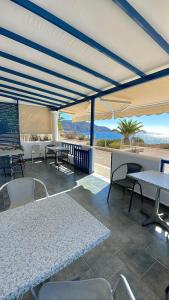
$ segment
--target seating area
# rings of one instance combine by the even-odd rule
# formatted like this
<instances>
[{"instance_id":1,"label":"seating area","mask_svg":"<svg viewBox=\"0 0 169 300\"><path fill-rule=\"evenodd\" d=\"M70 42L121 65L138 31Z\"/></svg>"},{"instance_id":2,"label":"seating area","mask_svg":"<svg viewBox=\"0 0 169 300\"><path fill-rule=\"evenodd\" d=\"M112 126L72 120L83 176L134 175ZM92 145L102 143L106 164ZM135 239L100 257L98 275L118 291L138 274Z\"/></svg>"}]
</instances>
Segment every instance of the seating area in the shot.
<instances>
[{"instance_id":1,"label":"seating area","mask_svg":"<svg viewBox=\"0 0 169 300\"><path fill-rule=\"evenodd\" d=\"M111 230L111 236L99 246L92 250L64 269L50 278L50 282L57 281L71 280L75 278L85 279L89 279L97 277L102 277L108 280L113 288L118 280L120 274L125 275L137 300L146 299L158 300L163 299L165 289L168 284L169 272L168 247L168 240L167 242L168 233L160 227L152 225L148 227L142 227L141 224L146 217L140 213L140 197L135 193L131 213L128 213L128 207L130 199L130 194L127 190L124 194L123 188L117 185L113 186L110 195L110 206L107 205L107 196L110 184L94 174L88 175L71 167L67 168L66 164L58 170L43 162L36 164L31 162L26 162L25 173L25 177L36 178L44 182L50 195L56 194L61 195L65 193L71 197L105 225L105 226ZM35 193L35 198L38 199L44 197L44 189L38 184ZM144 197L144 207L150 211L153 211L153 202ZM31 293L27 293L23 299L28 300L33 300ZM2 211L4 210L3 198L1 193L0 203ZM9 201L5 196L5 209L9 207ZM122 295L120 299L126 299ZM5 180L10 180L10 177Z\"/></svg>"},{"instance_id":2,"label":"seating area","mask_svg":"<svg viewBox=\"0 0 169 300\"><path fill-rule=\"evenodd\" d=\"M91 147L89 146L85 146L77 144L73 144L68 142L58 141L49 141L47 142L22 142L22 146L24 150L24 159L30 159L33 161L32 162L37 158L48 160L48 158L52 157L61 161L63 160L77 168L89 174L93 172L92 164ZM56 147L58 148L53 148Z\"/></svg>"},{"instance_id":3,"label":"seating area","mask_svg":"<svg viewBox=\"0 0 169 300\"><path fill-rule=\"evenodd\" d=\"M143 154L137 154L126 151L113 150L112 153L111 158L111 168L112 174L115 170L115 169L121 165L129 163L137 164L142 167L142 170L146 171L150 170L161 171L161 168L163 160L159 157L153 157L147 156ZM156 188L147 183L141 182L142 191L144 196L153 200L155 200L156 190ZM169 206L168 199L168 192L164 190L161 190L160 200L164 205ZM126 169L123 167L115 173L116 177L113 179L119 180L124 177L126 173ZM140 187L136 186L134 189L137 193L141 193ZM133 169L127 172L129 173L133 173ZM142 171L137 169L137 171L135 168L135 172ZM165 160L164 162L169 163L169 161Z\"/></svg>"}]
</instances>

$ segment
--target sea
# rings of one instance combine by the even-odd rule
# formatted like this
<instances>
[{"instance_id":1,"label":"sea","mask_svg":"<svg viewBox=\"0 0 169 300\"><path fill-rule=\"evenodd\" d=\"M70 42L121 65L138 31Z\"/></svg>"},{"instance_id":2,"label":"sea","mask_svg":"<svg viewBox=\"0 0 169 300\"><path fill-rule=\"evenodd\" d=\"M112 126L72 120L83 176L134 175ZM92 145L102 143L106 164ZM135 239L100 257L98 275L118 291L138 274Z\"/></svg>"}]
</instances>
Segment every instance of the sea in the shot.
<instances>
[{"instance_id":1,"label":"sea","mask_svg":"<svg viewBox=\"0 0 169 300\"><path fill-rule=\"evenodd\" d=\"M135 134L135 137L139 137L139 138L143 139L146 144L169 144L169 134L166 134L149 132L147 133L141 133ZM110 139L114 140L117 139L121 139L122 137L123 136L119 134L114 132L96 132L95 137L96 140L101 139Z\"/></svg>"}]
</instances>

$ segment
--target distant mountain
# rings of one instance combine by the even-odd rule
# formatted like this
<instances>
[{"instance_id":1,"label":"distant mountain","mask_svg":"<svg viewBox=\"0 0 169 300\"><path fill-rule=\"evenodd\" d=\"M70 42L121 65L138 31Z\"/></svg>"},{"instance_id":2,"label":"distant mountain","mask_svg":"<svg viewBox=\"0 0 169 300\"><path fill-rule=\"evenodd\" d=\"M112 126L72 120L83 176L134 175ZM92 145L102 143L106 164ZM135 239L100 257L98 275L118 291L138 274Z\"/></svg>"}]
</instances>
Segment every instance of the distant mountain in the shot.
<instances>
[{"instance_id":1,"label":"distant mountain","mask_svg":"<svg viewBox=\"0 0 169 300\"><path fill-rule=\"evenodd\" d=\"M86 122L78 122L74 123L70 120L62 120L62 126L64 131L69 132L67 131L74 132L79 134L83 134L88 135L90 134L90 123ZM99 126L95 125L95 132L98 133L111 133L111 130L107 127L103 126Z\"/></svg>"}]
</instances>

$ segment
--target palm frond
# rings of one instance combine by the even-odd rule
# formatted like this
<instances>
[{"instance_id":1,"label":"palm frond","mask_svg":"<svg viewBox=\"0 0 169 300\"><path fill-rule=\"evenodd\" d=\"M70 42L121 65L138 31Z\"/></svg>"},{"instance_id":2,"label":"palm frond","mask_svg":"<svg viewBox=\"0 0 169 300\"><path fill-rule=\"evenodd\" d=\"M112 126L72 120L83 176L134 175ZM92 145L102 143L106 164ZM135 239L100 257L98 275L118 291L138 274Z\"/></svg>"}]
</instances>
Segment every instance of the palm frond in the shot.
<instances>
[{"instance_id":1,"label":"palm frond","mask_svg":"<svg viewBox=\"0 0 169 300\"><path fill-rule=\"evenodd\" d=\"M131 119L130 120L124 119L125 120L120 120L119 122L116 130L112 130L115 131L121 134L125 137L127 137L127 138L136 133L143 131L143 124L141 122L135 121Z\"/></svg>"}]
</instances>

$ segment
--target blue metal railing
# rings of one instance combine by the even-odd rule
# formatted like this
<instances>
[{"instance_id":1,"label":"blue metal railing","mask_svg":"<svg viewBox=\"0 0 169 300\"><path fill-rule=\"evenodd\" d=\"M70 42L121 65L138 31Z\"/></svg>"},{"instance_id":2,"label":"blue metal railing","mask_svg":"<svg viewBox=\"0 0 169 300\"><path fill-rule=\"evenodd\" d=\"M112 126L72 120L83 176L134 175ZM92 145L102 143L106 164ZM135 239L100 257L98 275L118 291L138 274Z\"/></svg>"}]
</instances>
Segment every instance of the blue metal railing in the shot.
<instances>
[{"instance_id":1,"label":"blue metal railing","mask_svg":"<svg viewBox=\"0 0 169 300\"><path fill-rule=\"evenodd\" d=\"M164 172L165 164L169 164L169 160L165 159L161 159L161 161L160 172Z\"/></svg>"},{"instance_id":2,"label":"blue metal railing","mask_svg":"<svg viewBox=\"0 0 169 300\"><path fill-rule=\"evenodd\" d=\"M62 146L66 148L65 149L69 150L69 154L73 156L74 158L74 166L75 168L84 172L88 174L92 173L92 150L91 148L87 149L82 149L82 145L78 145L69 143L62 142Z\"/></svg>"},{"instance_id":3,"label":"blue metal railing","mask_svg":"<svg viewBox=\"0 0 169 300\"><path fill-rule=\"evenodd\" d=\"M89 174L90 172L90 164L91 162L90 157L90 153L91 149L88 150L78 149L75 148L74 153L75 153L74 158L74 164L75 168L76 168L84 172Z\"/></svg>"},{"instance_id":4,"label":"blue metal railing","mask_svg":"<svg viewBox=\"0 0 169 300\"><path fill-rule=\"evenodd\" d=\"M69 143L63 142L61 143L64 148L65 146L65 149L69 150L69 154L73 156L75 155L75 149L80 149L83 147L80 145L73 144Z\"/></svg>"}]
</instances>

